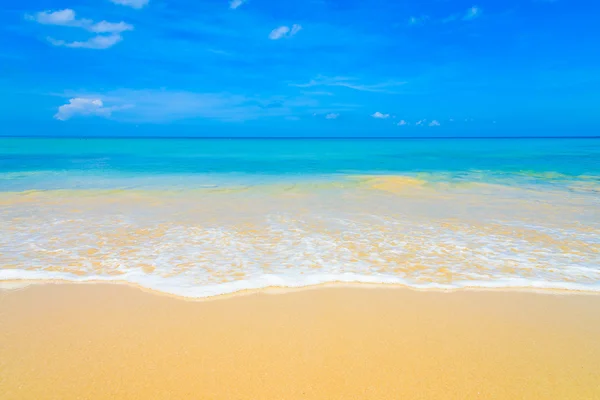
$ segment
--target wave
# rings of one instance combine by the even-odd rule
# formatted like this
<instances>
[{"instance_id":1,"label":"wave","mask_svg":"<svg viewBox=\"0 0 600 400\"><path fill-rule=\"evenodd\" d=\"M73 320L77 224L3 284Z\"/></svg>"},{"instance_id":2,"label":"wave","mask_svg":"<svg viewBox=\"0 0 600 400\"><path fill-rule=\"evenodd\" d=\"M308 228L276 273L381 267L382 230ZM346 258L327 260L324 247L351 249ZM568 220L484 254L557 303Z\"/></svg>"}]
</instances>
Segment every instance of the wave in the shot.
<instances>
[{"instance_id":1,"label":"wave","mask_svg":"<svg viewBox=\"0 0 600 400\"><path fill-rule=\"evenodd\" d=\"M522 279L508 279L493 281L459 281L448 284L444 284L432 282L426 283L417 283L396 277L383 275L377 276L370 276L351 273L329 274L317 274L310 276L289 276L268 274L252 279L216 284L196 286L178 278L161 279L147 275L131 273L119 277L97 276L90 276L82 277L64 273L20 270L0 270L0 282L11 283L22 282L29 284L55 282L84 283L105 283L128 284L137 286L157 292L190 299L200 299L228 295L250 291L258 291L273 288L304 288L332 284L361 284L399 286L420 290L435 290L494 289L509 289L564 291L579 292L600 293L600 283L589 284L570 282L552 282ZM18 284L14 287L23 287Z\"/></svg>"}]
</instances>

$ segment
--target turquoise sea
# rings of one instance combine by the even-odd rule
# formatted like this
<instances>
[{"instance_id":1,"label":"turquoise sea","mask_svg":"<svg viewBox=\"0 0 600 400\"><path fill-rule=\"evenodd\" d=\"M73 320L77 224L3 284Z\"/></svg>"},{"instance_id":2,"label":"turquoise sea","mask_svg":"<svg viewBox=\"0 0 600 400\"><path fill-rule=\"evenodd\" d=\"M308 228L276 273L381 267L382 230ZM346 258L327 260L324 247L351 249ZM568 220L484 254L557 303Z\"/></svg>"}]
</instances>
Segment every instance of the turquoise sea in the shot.
<instances>
[{"instance_id":1,"label":"turquoise sea","mask_svg":"<svg viewBox=\"0 0 600 400\"><path fill-rule=\"evenodd\" d=\"M120 281L187 297L202 297L270 286L303 286L337 281L400 284L418 288L511 287L600 290L600 139L198 139L0 138L0 281L10 284L60 279L74 281Z\"/></svg>"},{"instance_id":2,"label":"turquoise sea","mask_svg":"<svg viewBox=\"0 0 600 400\"><path fill-rule=\"evenodd\" d=\"M200 184L205 180L216 185L234 180L300 179L333 174L404 174L411 175L422 173L439 174L441 179L470 179L491 180L516 179L529 184L547 184L588 176L597 178L600 174L600 139L328 139L76 139L52 139L0 138L0 190L56 189L63 188L136 187L153 184L169 186L175 183L170 177L178 177L177 182L185 186Z\"/></svg>"}]
</instances>

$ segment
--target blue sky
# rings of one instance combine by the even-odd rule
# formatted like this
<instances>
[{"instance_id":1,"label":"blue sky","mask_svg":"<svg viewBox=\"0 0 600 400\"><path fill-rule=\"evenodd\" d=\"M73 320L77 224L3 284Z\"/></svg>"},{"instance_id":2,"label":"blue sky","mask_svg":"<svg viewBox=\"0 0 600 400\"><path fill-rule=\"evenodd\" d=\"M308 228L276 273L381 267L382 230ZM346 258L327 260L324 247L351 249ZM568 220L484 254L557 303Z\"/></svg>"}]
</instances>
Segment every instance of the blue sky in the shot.
<instances>
[{"instance_id":1,"label":"blue sky","mask_svg":"<svg viewBox=\"0 0 600 400\"><path fill-rule=\"evenodd\" d=\"M161 0L25 0L0 4L0 109L1 135L25 135L296 136L419 136L600 135L600 4L596 1L539 0L473 1L429 0L420 1L292 0L279 2L262 0L205 1Z\"/></svg>"}]
</instances>

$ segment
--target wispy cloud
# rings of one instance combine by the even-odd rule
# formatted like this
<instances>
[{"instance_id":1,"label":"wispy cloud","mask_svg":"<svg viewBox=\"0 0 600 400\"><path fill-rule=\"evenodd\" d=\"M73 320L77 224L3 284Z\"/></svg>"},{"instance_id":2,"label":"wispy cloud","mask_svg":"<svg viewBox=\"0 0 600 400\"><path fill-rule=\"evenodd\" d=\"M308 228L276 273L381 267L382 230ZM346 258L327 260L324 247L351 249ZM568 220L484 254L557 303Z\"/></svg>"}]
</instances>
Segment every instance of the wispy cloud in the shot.
<instances>
[{"instance_id":1,"label":"wispy cloud","mask_svg":"<svg viewBox=\"0 0 600 400\"><path fill-rule=\"evenodd\" d=\"M335 113L330 113L325 116L326 119L337 119L340 115L341 114Z\"/></svg>"},{"instance_id":2,"label":"wispy cloud","mask_svg":"<svg viewBox=\"0 0 600 400\"><path fill-rule=\"evenodd\" d=\"M468 21L475 19L481 16L482 12L481 8L477 7L478 6L473 6L463 13L458 13L450 15L442 20L442 23L446 23L455 21L459 20Z\"/></svg>"},{"instance_id":3,"label":"wispy cloud","mask_svg":"<svg viewBox=\"0 0 600 400\"><path fill-rule=\"evenodd\" d=\"M149 3L149 0L110 0L111 2L115 4L122 5L130 7L137 9L141 9L142 8Z\"/></svg>"},{"instance_id":4,"label":"wispy cloud","mask_svg":"<svg viewBox=\"0 0 600 400\"><path fill-rule=\"evenodd\" d=\"M302 93L306 95L319 96L333 96L333 93L326 91L302 91Z\"/></svg>"},{"instance_id":5,"label":"wispy cloud","mask_svg":"<svg viewBox=\"0 0 600 400\"><path fill-rule=\"evenodd\" d=\"M299 24L296 24L292 25L291 29L287 26L281 26L272 30L269 35L270 40L277 40L282 38L291 37L297 34L302 28Z\"/></svg>"},{"instance_id":6,"label":"wispy cloud","mask_svg":"<svg viewBox=\"0 0 600 400\"><path fill-rule=\"evenodd\" d=\"M446 17L441 20L442 23L447 23L455 21L460 18L460 14L452 14Z\"/></svg>"},{"instance_id":7,"label":"wispy cloud","mask_svg":"<svg viewBox=\"0 0 600 400\"><path fill-rule=\"evenodd\" d=\"M442 23L447 23L456 21L460 20L467 21L473 20L481 16L482 12L481 8L477 6L473 6L462 13L455 13L450 15L446 17L441 20Z\"/></svg>"},{"instance_id":8,"label":"wispy cloud","mask_svg":"<svg viewBox=\"0 0 600 400\"><path fill-rule=\"evenodd\" d=\"M404 120L400 120L397 124L399 126L404 126L408 125L408 122Z\"/></svg>"},{"instance_id":9,"label":"wispy cloud","mask_svg":"<svg viewBox=\"0 0 600 400\"><path fill-rule=\"evenodd\" d=\"M429 125L430 127L439 126L441 125L439 121L435 120L434 120L430 122Z\"/></svg>"},{"instance_id":10,"label":"wispy cloud","mask_svg":"<svg viewBox=\"0 0 600 400\"><path fill-rule=\"evenodd\" d=\"M409 19L408 24L409 26L413 26L420 25L424 23L428 20L429 20L429 17L425 15L421 15L423 16L411 16Z\"/></svg>"},{"instance_id":11,"label":"wispy cloud","mask_svg":"<svg viewBox=\"0 0 600 400\"><path fill-rule=\"evenodd\" d=\"M113 23L105 21L101 21L90 26L88 30L92 32L99 33L120 33L126 31L130 31L134 29L133 26L124 22Z\"/></svg>"},{"instance_id":12,"label":"wispy cloud","mask_svg":"<svg viewBox=\"0 0 600 400\"><path fill-rule=\"evenodd\" d=\"M41 24L81 28L94 33L119 33L134 30L133 26L122 21L117 23L105 21L104 20L96 23L92 20L89 19L77 18L76 13L71 9L63 9L65 10L53 11L55 12L45 11L39 12L33 15L26 15L28 19L33 20Z\"/></svg>"},{"instance_id":13,"label":"wispy cloud","mask_svg":"<svg viewBox=\"0 0 600 400\"><path fill-rule=\"evenodd\" d=\"M472 20L476 18L480 17L482 12L480 8L476 6L474 6L467 10L467 11L463 17L462 19L465 20Z\"/></svg>"},{"instance_id":14,"label":"wispy cloud","mask_svg":"<svg viewBox=\"0 0 600 400\"><path fill-rule=\"evenodd\" d=\"M339 87L343 87L359 91L374 92L382 92L393 93L389 88L403 85L407 82L390 81L374 84L361 84L355 81L357 79L346 77L330 77L318 76L317 78L313 79L306 83L300 84L290 84L290 86L301 87L316 87L320 86Z\"/></svg>"},{"instance_id":15,"label":"wispy cloud","mask_svg":"<svg viewBox=\"0 0 600 400\"><path fill-rule=\"evenodd\" d=\"M336 114L350 107L346 105L322 104L317 100L304 96L279 96L273 95L255 96L227 93L203 93L184 91L121 89L105 93L67 92L60 95L70 99L95 99L111 105L109 114L112 119L124 122L137 122L160 123L186 119L203 119L218 120L226 122L237 122L268 118L287 118L292 116L305 115L321 110L323 117L327 114ZM97 113L106 113L103 106ZM91 112L87 115L96 115Z\"/></svg>"},{"instance_id":16,"label":"wispy cloud","mask_svg":"<svg viewBox=\"0 0 600 400\"><path fill-rule=\"evenodd\" d=\"M390 117L390 114L384 114L378 111L371 115L371 117L378 119L386 119Z\"/></svg>"},{"instance_id":17,"label":"wispy cloud","mask_svg":"<svg viewBox=\"0 0 600 400\"><path fill-rule=\"evenodd\" d=\"M301 25L297 24L293 24L292 27L290 34L290 36L292 36L299 32L302 28Z\"/></svg>"},{"instance_id":18,"label":"wispy cloud","mask_svg":"<svg viewBox=\"0 0 600 400\"><path fill-rule=\"evenodd\" d=\"M50 25L79 28L99 35L97 35L85 41L67 41L50 37L47 39L52 45L72 48L105 49L110 48L122 40L121 32L130 31L134 29L133 25L123 22L110 22L103 20L95 23L92 19L78 18L75 12L71 9L65 9L57 11L45 11L39 12L33 15L26 15L27 19L31 20L43 25Z\"/></svg>"},{"instance_id":19,"label":"wispy cloud","mask_svg":"<svg viewBox=\"0 0 600 400\"><path fill-rule=\"evenodd\" d=\"M122 37L118 34L114 34L112 35L99 35L91 38L86 41L78 41L68 42L63 40L59 40L49 37L48 36L48 40L52 45L62 47L76 48L99 49L97 50L107 49L113 46L122 40Z\"/></svg>"},{"instance_id":20,"label":"wispy cloud","mask_svg":"<svg viewBox=\"0 0 600 400\"><path fill-rule=\"evenodd\" d=\"M65 121L75 116L96 116L109 117L113 109L109 107L105 107L103 101L98 98L71 98L68 103L63 105L58 108L58 112L53 117L58 120Z\"/></svg>"},{"instance_id":21,"label":"wispy cloud","mask_svg":"<svg viewBox=\"0 0 600 400\"><path fill-rule=\"evenodd\" d=\"M231 9L236 9L242 5L247 1L245 0L231 0L229 4Z\"/></svg>"},{"instance_id":22,"label":"wispy cloud","mask_svg":"<svg viewBox=\"0 0 600 400\"><path fill-rule=\"evenodd\" d=\"M420 120L416 122L415 125L418 126L423 126L423 124L427 121L425 120Z\"/></svg>"}]
</instances>

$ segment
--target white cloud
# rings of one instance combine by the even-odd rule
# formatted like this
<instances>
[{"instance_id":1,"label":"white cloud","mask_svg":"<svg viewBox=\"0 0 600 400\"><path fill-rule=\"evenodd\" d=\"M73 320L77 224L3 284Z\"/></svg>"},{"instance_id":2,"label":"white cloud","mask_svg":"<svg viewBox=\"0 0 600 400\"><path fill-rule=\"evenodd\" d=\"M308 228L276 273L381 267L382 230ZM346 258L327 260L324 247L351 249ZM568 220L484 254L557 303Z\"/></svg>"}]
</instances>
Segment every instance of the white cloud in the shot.
<instances>
[{"instance_id":1,"label":"white cloud","mask_svg":"<svg viewBox=\"0 0 600 400\"><path fill-rule=\"evenodd\" d=\"M341 114L335 113L330 113L325 116L326 119L337 119L340 115Z\"/></svg>"},{"instance_id":2,"label":"white cloud","mask_svg":"<svg viewBox=\"0 0 600 400\"><path fill-rule=\"evenodd\" d=\"M79 41L67 42L63 40L57 40L49 37L48 40L52 45L73 48L101 49L105 49L109 48L113 46L122 40L122 37L118 34L107 35L109 36L102 35L98 35L93 37L86 41Z\"/></svg>"},{"instance_id":3,"label":"white cloud","mask_svg":"<svg viewBox=\"0 0 600 400\"><path fill-rule=\"evenodd\" d=\"M390 115L388 114L384 114L380 112L376 112L370 116L374 117L372 118L382 119L386 119L390 117Z\"/></svg>"},{"instance_id":4,"label":"white cloud","mask_svg":"<svg viewBox=\"0 0 600 400\"><path fill-rule=\"evenodd\" d=\"M230 3L230 8L232 9L236 9L246 2L246 0L231 0Z\"/></svg>"},{"instance_id":5,"label":"white cloud","mask_svg":"<svg viewBox=\"0 0 600 400\"><path fill-rule=\"evenodd\" d=\"M133 30L133 26L122 21L117 23L109 22L104 20L97 23L89 19L77 18L76 13L71 9L66 9L52 12L48 11L39 12L33 15L28 15L27 18L35 21L41 24L48 25L52 25L81 28L94 33L121 33L121 32Z\"/></svg>"},{"instance_id":6,"label":"white cloud","mask_svg":"<svg viewBox=\"0 0 600 400\"><path fill-rule=\"evenodd\" d=\"M65 121L77 115L90 116L96 116L109 117L113 109L104 107L103 101L97 98L71 98L68 103L63 105L58 108L58 112L54 116L54 118L63 121Z\"/></svg>"},{"instance_id":7,"label":"white cloud","mask_svg":"<svg viewBox=\"0 0 600 400\"><path fill-rule=\"evenodd\" d=\"M122 40L121 32L134 30L133 26L124 22L110 22L103 20L96 23L91 19L78 18L75 12L71 8L52 12L48 11L39 12L33 15L27 15L26 18L45 25L51 25L80 28L93 33L107 35L97 35L85 41L73 41L71 42L60 39L56 39L49 37L48 40L52 45L73 48L104 49L110 48Z\"/></svg>"},{"instance_id":8,"label":"white cloud","mask_svg":"<svg viewBox=\"0 0 600 400\"><path fill-rule=\"evenodd\" d=\"M133 26L124 22L113 23L105 21L101 21L95 24L94 24L88 28L91 32L100 33L120 33L126 31L130 31L134 29Z\"/></svg>"},{"instance_id":9,"label":"white cloud","mask_svg":"<svg viewBox=\"0 0 600 400\"><path fill-rule=\"evenodd\" d=\"M41 24L59 25L68 26L73 26L76 20L75 16L75 12L71 9L66 9L52 12L47 11L39 12L32 16L28 15L27 18L34 20Z\"/></svg>"},{"instance_id":10,"label":"white cloud","mask_svg":"<svg viewBox=\"0 0 600 400\"><path fill-rule=\"evenodd\" d=\"M279 39L283 37L290 31L289 27L285 26L281 26L272 30L269 36L270 39L275 40Z\"/></svg>"},{"instance_id":11,"label":"white cloud","mask_svg":"<svg viewBox=\"0 0 600 400\"><path fill-rule=\"evenodd\" d=\"M466 13L463 17L463 20L472 20L479 17L480 16L482 12L480 8L476 6L474 6L469 9L468 9Z\"/></svg>"},{"instance_id":12,"label":"white cloud","mask_svg":"<svg viewBox=\"0 0 600 400\"><path fill-rule=\"evenodd\" d=\"M405 126L409 124L404 120L402 120L398 122L397 125L400 126Z\"/></svg>"},{"instance_id":13,"label":"white cloud","mask_svg":"<svg viewBox=\"0 0 600 400\"><path fill-rule=\"evenodd\" d=\"M433 127L434 126L440 126L440 122L436 120L434 120L430 122L429 125L429 126Z\"/></svg>"},{"instance_id":14,"label":"white cloud","mask_svg":"<svg viewBox=\"0 0 600 400\"><path fill-rule=\"evenodd\" d=\"M273 40L277 40L286 37L292 37L297 33L303 28L299 25L297 24L293 24L291 29L287 26L281 26L277 28L273 29L269 35L269 38Z\"/></svg>"},{"instance_id":15,"label":"white cloud","mask_svg":"<svg viewBox=\"0 0 600 400\"><path fill-rule=\"evenodd\" d=\"M128 6L136 9L140 9L142 8L149 3L149 0L110 0L112 3L120 5Z\"/></svg>"},{"instance_id":16,"label":"white cloud","mask_svg":"<svg viewBox=\"0 0 600 400\"><path fill-rule=\"evenodd\" d=\"M387 88L404 85L407 82L395 81L390 81L374 84L363 84L357 83L355 78L345 77L333 77L317 76L317 78L311 80L307 83L299 84L290 84L290 86L300 87L304 88L308 87L325 86L335 87L334 86L347 88L360 91L388 93L394 93Z\"/></svg>"},{"instance_id":17,"label":"white cloud","mask_svg":"<svg viewBox=\"0 0 600 400\"><path fill-rule=\"evenodd\" d=\"M420 120L416 122L415 125L419 126L423 126L423 124L427 121L425 120Z\"/></svg>"}]
</instances>

